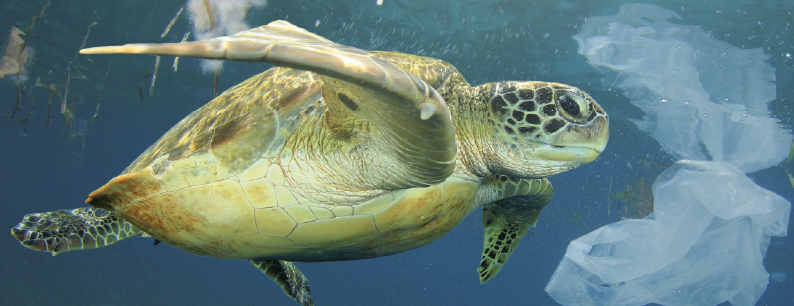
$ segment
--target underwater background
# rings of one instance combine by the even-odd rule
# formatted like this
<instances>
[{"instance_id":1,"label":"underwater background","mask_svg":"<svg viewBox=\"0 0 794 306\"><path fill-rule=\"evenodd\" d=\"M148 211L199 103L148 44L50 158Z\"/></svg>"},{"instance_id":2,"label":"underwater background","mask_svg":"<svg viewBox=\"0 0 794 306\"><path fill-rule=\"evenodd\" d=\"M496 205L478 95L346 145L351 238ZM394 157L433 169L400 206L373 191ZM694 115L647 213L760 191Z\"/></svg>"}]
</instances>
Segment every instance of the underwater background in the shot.
<instances>
[{"instance_id":1,"label":"underwater background","mask_svg":"<svg viewBox=\"0 0 794 306\"><path fill-rule=\"evenodd\" d=\"M315 305L557 305L544 290L571 240L622 218L643 218L653 210L650 189L657 175L677 159L637 123L649 112L635 105L609 70L591 65L574 38L591 16L616 16L624 3L650 3L678 14L672 24L697 27L715 39L739 49L760 49L774 74L768 114L786 134L794 127L794 1L468 1L383 0L287 1L226 1L252 4L243 21L252 27L283 19L336 42L369 50L389 50L439 58L454 64L472 85L503 80L540 80L570 84L586 91L609 113L611 138L606 150L595 162L550 178L557 193L499 275L480 286L476 272L482 250L481 215L477 210L448 235L429 245L394 256L347 262L297 264L310 281ZM118 174L175 123L213 98L214 76L200 60L181 58L176 70L171 57L162 58L152 87L155 57L124 55L102 56L77 55L78 48L139 42L179 42L192 27L187 11L176 20L167 35L160 37L184 1L81 1L4 0L0 2L0 47L10 42L5 33L15 27L26 33L28 52L22 73L11 73L0 79L0 227L10 231L25 214L81 207L88 194ZM152 238L133 238L108 247L87 251L69 252L53 257L48 253L30 251L8 234L0 237L0 305L298 305L247 261L220 260L192 255L164 244L154 247ZM772 278L757 305L791 305L794 298L794 236L772 238L764 263ZM785 172L794 170L785 160L785 154L771 165L747 175L756 183L792 201L794 189ZM219 92L269 67L265 64L225 62L216 82Z\"/></svg>"}]
</instances>

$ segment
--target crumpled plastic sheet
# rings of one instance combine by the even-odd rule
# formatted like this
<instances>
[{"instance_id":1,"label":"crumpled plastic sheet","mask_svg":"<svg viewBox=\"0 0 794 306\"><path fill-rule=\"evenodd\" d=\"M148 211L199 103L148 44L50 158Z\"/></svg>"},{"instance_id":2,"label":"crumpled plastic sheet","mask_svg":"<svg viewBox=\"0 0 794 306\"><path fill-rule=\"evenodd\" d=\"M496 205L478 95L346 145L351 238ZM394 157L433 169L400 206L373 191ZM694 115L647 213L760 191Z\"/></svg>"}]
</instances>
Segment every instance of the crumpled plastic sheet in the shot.
<instances>
[{"instance_id":1,"label":"crumpled plastic sheet","mask_svg":"<svg viewBox=\"0 0 794 306\"><path fill-rule=\"evenodd\" d=\"M758 186L732 165L722 162L696 161L681 161L661 174L653 186L654 200L654 213L644 219L628 219L602 227L571 242L563 259L545 289L555 301L563 305L644 305L650 303L666 305L716 305L728 300L734 306L754 305L766 289L770 277L763 266L763 260L772 236L783 237L787 235L791 204L780 196Z\"/></svg>"},{"instance_id":2,"label":"crumpled plastic sheet","mask_svg":"<svg viewBox=\"0 0 794 306\"><path fill-rule=\"evenodd\" d=\"M620 7L619 15L589 17L582 25L581 31L573 37L579 44L578 53L587 57L589 63L607 74L602 82L622 89L631 102L646 113L642 120L633 120L641 130L651 133L668 154L680 159L726 161L749 173L777 165L786 158L792 139L791 133L781 127L777 119L771 118L767 104L776 98L775 69L766 61L769 57L761 48L741 49L714 38L697 26L675 24L669 20L680 17L674 12L652 4L627 4Z\"/></svg>"}]
</instances>

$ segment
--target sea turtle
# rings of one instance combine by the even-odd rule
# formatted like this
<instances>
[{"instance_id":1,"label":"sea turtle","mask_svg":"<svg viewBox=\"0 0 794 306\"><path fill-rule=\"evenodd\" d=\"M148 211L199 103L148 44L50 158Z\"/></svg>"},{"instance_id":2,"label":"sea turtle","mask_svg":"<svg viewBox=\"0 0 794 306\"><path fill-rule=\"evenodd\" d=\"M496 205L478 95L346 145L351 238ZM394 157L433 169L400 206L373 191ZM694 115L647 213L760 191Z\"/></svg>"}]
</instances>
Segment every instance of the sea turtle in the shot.
<instances>
[{"instance_id":1,"label":"sea turtle","mask_svg":"<svg viewBox=\"0 0 794 306\"><path fill-rule=\"evenodd\" d=\"M485 238L481 264L478 269L481 282L486 282L500 270L530 226L534 225L542 208L552 199L553 189L546 177L593 161L605 148L608 137L608 115L590 96L575 87L549 82L498 82L471 87L453 66L441 60L393 52L366 51L337 44L282 20L226 37L185 43L141 44L83 49L82 54L133 53L263 62L277 66L236 85L180 121L131 164L123 173L89 195L89 207L27 215L11 232L25 247L53 253L102 247L131 236L148 236L194 254L230 259L247 259L280 285L287 294L303 305L313 305L307 280L291 261L335 261L378 257L407 251L430 243L450 231L472 211L482 206Z\"/></svg>"}]
</instances>

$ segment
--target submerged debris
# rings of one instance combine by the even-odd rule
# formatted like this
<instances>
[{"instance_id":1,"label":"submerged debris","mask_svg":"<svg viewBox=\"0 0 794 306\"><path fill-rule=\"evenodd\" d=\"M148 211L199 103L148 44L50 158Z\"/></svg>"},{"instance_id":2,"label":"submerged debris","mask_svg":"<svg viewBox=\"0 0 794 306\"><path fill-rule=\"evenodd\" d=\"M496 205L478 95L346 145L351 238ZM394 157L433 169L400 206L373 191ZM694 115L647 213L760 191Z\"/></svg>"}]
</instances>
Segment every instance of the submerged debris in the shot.
<instances>
[{"instance_id":1,"label":"submerged debris","mask_svg":"<svg viewBox=\"0 0 794 306\"><path fill-rule=\"evenodd\" d=\"M610 179L610 186L609 197L619 199L619 204L617 213L619 221L622 218L640 219L644 218L653 213L654 209L654 204L653 185L660 173L672 166L675 162L671 160L661 160L640 158L629 161L627 165L632 169L633 173L626 177L624 190L612 194L612 183Z\"/></svg>"},{"instance_id":2,"label":"submerged debris","mask_svg":"<svg viewBox=\"0 0 794 306\"><path fill-rule=\"evenodd\" d=\"M160 63L161 57L162 56L156 56L155 61L155 63L152 75L151 83L149 91L149 96L153 96L154 92L155 84Z\"/></svg>"},{"instance_id":3,"label":"submerged debris","mask_svg":"<svg viewBox=\"0 0 794 306\"><path fill-rule=\"evenodd\" d=\"M161 35L160 37L161 39L165 37L170 31L171 27L175 24L176 21L180 16L184 9L184 5L180 7L180 8L178 11L166 27L164 31Z\"/></svg>"},{"instance_id":4,"label":"submerged debris","mask_svg":"<svg viewBox=\"0 0 794 306\"><path fill-rule=\"evenodd\" d=\"M4 77L8 75L16 76L14 83L17 93L17 100L13 107L3 114L5 118L15 118L21 113L25 113L21 119L15 122L21 125L36 125L41 119L45 128L49 128L52 121L53 108L60 104L59 111L64 120L60 132L59 143L65 137L71 140L82 140L82 147L85 148L85 137L91 124L98 115L100 105L99 98L101 90L96 94L96 107L90 119L77 118L74 111L76 106L85 103L84 94L85 89L81 88L73 89L75 80L90 80L89 75L93 69L94 62L90 60L78 62L78 53L67 63L64 83L51 83L47 79L55 78L60 79L64 76L47 69L45 74L34 69L27 71L26 64L33 62L32 48L29 44L32 31L37 20L45 17L44 13L50 4L48 1L41 9L38 15L31 18L29 24L24 32L18 28L11 28L9 41L0 65L0 76ZM84 47L88 39L92 27L96 25L95 21L87 27L80 48ZM28 81L28 74L38 74L35 79L35 83L26 85ZM39 65L53 65L45 61L38 61ZM97 87L93 83L91 87Z\"/></svg>"},{"instance_id":5,"label":"submerged debris","mask_svg":"<svg viewBox=\"0 0 794 306\"><path fill-rule=\"evenodd\" d=\"M24 33L16 27L12 27L10 31L7 47L0 63L0 78L10 75L17 75L22 74L28 57L28 49L25 45L25 40L21 37Z\"/></svg>"},{"instance_id":6,"label":"submerged debris","mask_svg":"<svg viewBox=\"0 0 794 306\"><path fill-rule=\"evenodd\" d=\"M22 104L25 99L25 67L29 59L31 52L27 46L31 31L36 21L44 16L45 9L51 4L47 1L38 15L31 18L29 24L24 33L21 32L18 28L12 27L9 37L9 41L3 57L0 61L0 78L9 75L17 75L14 84L17 94L16 102L12 110L5 114L5 117L13 118L21 108ZM24 37L24 39L20 37L21 33Z\"/></svg>"},{"instance_id":7,"label":"submerged debris","mask_svg":"<svg viewBox=\"0 0 794 306\"><path fill-rule=\"evenodd\" d=\"M173 67L174 72L177 72L179 58L178 56L174 58ZM180 42L180 43L184 43L189 37L191 33L190 31L189 31L184 34L182 39Z\"/></svg>"},{"instance_id":8,"label":"submerged debris","mask_svg":"<svg viewBox=\"0 0 794 306\"><path fill-rule=\"evenodd\" d=\"M70 135L74 134L74 123L73 108L76 103L67 103L69 95L69 89L73 64L77 59L80 49L84 48L86 42L89 36L91 27L95 26L98 23L94 22L88 26L81 45L72 61L70 61L67 70L67 77L65 85L64 90L63 98L61 104L61 113L64 117L64 124L62 128L61 133L62 134L67 125L70 127ZM81 73L80 79L88 79ZM75 70L79 72L76 68Z\"/></svg>"},{"instance_id":9,"label":"submerged debris","mask_svg":"<svg viewBox=\"0 0 794 306\"><path fill-rule=\"evenodd\" d=\"M50 93L49 99L47 103L46 118L45 128L49 128L49 126L51 119L52 101L59 93L56 84L45 84L41 82L40 76L36 81L34 88L42 88ZM31 96L32 99L32 93Z\"/></svg>"},{"instance_id":10,"label":"submerged debris","mask_svg":"<svg viewBox=\"0 0 794 306\"><path fill-rule=\"evenodd\" d=\"M622 206L622 212L624 217L634 219L640 219L650 215L653 211L654 198L653 197L652 186L654 179L647 177L639 177L633 184L626 186L626 190L614 194L613 197L624 200L627 204Z\"/></svg>"}]
</instances>

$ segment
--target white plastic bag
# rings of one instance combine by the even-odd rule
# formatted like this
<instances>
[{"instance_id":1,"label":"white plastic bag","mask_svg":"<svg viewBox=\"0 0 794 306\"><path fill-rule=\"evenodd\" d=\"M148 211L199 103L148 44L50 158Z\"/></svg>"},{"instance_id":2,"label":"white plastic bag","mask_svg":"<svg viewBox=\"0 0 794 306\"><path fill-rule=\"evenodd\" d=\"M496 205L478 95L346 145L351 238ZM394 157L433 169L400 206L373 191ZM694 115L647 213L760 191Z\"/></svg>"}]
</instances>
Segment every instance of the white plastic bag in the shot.
<instances>
[{"instance_id":1,"label":"white plastic bag","mask_svg":"<svg viewBox=\"0 0 794 306\"><path fill-rule=\"evenodd\" d=\"M726 42L718 40L697 26L683 25L669 20L680 18L675 12L652 4L624 4L617 15L588 17L581 27L581 31L573 37L579 44L578 52L586 57L591 65L601 69L606 75L604 82L622 89L631 102L645 112L643 119L634 121L640 129L651 134L667 153L678 159L725 161L748 173L777 165L787 157L792 136L770 113L767 105L776 98L775 69L766 61L770 58L761 48L741 49Z\"/></svg>"},{"instance_id":2,"label":"white plastic bag","mask_svg":"<svg viewBox=\"0 0 794 306\"><path fill-rule=\"evenodd\" d=\"M732 165L722 162L682 161L661 174L654 185L654 213L645 219L625 220L605 226L571 242L565 256L545 289L557 303L565 305L644 305L650 303L666 305L716 305L728 300L734 306L754 305L766 288L770 276L763 267L763 259L770 242L770 236L786 237L790 214L791 204L780 196L758 186Z\"/></svg>"}]
</instances>

